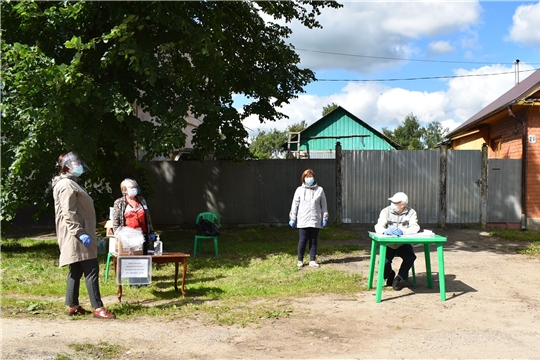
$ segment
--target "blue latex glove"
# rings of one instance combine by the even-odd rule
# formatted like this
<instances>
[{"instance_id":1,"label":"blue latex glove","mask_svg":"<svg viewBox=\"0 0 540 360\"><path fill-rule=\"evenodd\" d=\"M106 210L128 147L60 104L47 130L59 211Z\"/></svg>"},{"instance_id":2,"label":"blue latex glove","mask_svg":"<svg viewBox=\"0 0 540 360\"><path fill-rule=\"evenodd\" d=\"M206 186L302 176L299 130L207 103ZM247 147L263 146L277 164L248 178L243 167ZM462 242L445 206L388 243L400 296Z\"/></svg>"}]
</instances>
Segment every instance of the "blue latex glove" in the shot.
<instances>
[{"instance_id":1,"label":"blue latex glove","mask_svg":"<svg viewBox=\"0 0 540 360\"><path fill-rule=\"evenodd\" d=\"M394 228L393 234L399 236L403 235L403 231L401 229L397 228L395 230Z\"/></svg>"},{"instance_id":2,"label":"blue latex glove","mask_svg":"<svg viewBox=\"0 0 540 360\"><path fill-rule=\"evenodd\" d=\"M293 228L295 227L296 223L296 221L294 220L290 220L289 223L290 227Z\"/></svg>"},{"instance_id":3,"label":"blue latex glove","mask_svg":"<svg viewBox=\"0 0 540 360\"><path fill-rule=\"evenodd\" d=\"M394 229L392 228L387 228L384 233L386 235L394 235Z\"/></svg>"},{"instance_id":4,"label":"blue latex glove","mask_svg":"<svg viewBox=\"0 0 540 360\"><path fill-rule=\"evenodd\" d=\"M91 243L92 240L90 236L86 234L81 234L79 238L85 247L89 247Z\"/></svg>"},{"instance_id":5,"label":"blue latex glove","mask_svg":"<svg viewBox=\"0 0 540 360\"><path fill-rule=\"evenodd\" d=\"M151 233L150 235L149 233L149 237L150 241L153 241L151 242L155 241L155 234Z\"/></svg>"},{"instance_id":6,"label":"blue latex glove","mask_svg":"<svg viewBox=\"0 0 540 360\"><path fill-rule=\"evenodd\" d=\"M327 226L328 222L326 220L322 220L322 226L323 228Z\"/></svg>"}]
</instances>

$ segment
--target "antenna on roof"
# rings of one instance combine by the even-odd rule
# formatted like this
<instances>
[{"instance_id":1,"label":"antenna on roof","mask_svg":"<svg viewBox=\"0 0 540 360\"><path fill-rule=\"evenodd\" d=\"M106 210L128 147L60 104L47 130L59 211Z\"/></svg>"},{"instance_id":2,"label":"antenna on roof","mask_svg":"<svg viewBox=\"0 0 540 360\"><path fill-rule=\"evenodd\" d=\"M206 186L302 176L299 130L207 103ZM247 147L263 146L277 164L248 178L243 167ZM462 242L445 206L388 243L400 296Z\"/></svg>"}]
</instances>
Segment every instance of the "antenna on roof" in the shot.
<instances>
[{"instance_id":1,"label":"antenna on roof","mask_svg":"<svg viewBox=\"0 0 540 360\"><path fill-rule=\"evenodd\" d=\"M514 62L515 68L515 85L519 84L519 64L520 60L518 59L517 58Z\"/></svg>"}]
</instances>

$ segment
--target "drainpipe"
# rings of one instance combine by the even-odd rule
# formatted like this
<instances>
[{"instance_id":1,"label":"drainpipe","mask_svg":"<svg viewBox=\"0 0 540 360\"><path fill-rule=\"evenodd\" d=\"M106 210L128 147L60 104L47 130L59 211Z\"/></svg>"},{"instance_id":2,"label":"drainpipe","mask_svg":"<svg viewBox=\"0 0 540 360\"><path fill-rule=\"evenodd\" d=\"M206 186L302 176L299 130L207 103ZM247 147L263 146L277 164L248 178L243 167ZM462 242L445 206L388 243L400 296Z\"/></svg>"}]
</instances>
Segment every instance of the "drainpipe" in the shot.
<instances>
[{"instance_id":1,"label":"drainpipe","mask_svg":"<svg viewBox=\"0 0 540 360\"><path fill-rule=\"evenodd\" d=\"M521 230L527 230L527 204L526 200L527 188L527 153L528 131L527 125L528 111L529 110L525 109L524 119L518 119L513 112L511 106L508 106L508 110L509 116L519 122L522 126L522 152L521 187L521 205L522 209L521 220Z\"/></svg>"}]
</instances>

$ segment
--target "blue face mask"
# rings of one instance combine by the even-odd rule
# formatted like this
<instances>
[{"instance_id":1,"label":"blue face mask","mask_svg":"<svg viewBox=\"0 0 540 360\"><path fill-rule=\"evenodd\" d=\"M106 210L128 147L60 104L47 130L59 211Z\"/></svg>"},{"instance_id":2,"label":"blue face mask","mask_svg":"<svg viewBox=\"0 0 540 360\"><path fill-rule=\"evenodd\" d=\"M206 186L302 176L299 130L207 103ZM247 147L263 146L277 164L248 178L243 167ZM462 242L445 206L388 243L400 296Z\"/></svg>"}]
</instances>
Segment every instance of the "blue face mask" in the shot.
<instances>
[{"instance_id":1,"label":"blue face mask","mask_svg":"<svg viewBox=\"0 0 540 360\"><path fill-rule=\"evenodd\" d=\"M74 177L79 177L84 171L84 169L82 165L76 165L72 170L71 175L76 176Z\"/></svg>"},{"instance_id":2,"label":"blue face mask","mask_svg":"<svg viewBox=\"0 0 540 360\"><path fill-rule=\"evenodd\" d=\"M306 184L311 186L312 185L315 183L315 179L312 177L306 177L304 181L305 181Z\"/></svg>"}]
</instances>

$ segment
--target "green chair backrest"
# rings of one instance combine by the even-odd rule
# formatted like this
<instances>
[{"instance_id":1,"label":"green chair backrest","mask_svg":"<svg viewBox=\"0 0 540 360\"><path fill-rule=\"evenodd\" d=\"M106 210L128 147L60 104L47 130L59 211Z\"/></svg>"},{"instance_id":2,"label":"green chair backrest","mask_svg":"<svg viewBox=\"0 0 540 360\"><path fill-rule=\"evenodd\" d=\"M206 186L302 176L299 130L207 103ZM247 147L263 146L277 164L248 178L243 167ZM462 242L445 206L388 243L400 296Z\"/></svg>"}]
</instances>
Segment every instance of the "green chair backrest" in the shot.
<instances>
[{"instance_id":1,"label":"green chair backrest","mask_svg":"<svg viewBox=\"0 0 540 360\"><path fill-rule=\"evenodd\" d=\"M220 216L218 213L212 212L201 212L203 213L199 213L196 219L196 224L198 224L201 219L204 219L209 221L217 225L218 228L220 228Z\"/></svg>"}]
</instances>

